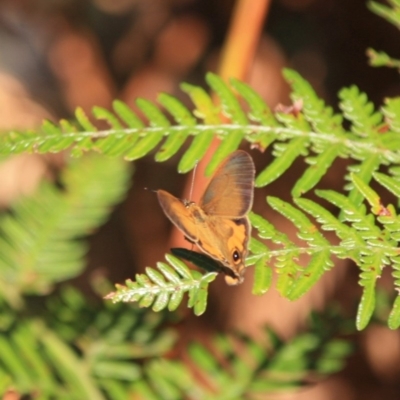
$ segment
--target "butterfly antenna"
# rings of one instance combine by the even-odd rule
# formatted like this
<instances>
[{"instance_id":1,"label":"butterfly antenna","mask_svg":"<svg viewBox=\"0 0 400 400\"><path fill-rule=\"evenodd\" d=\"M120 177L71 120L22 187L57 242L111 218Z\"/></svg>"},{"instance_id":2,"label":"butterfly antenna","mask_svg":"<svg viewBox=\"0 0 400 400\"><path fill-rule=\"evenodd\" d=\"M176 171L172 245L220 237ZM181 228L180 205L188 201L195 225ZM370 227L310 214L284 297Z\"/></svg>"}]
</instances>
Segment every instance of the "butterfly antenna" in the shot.
<instances>
[{"instance_id":1,"label":"butterfly antenna","mask_svg":"<svg viewBox=\"0 0 400 400\"><path fill-rule=\"evenodd\" d=\"M198 164L198 160L197 159L193 170L192 179L189 195L189 200L192 200L192 197L194 185L195 177Z\"/></svg>"}]
</instances>

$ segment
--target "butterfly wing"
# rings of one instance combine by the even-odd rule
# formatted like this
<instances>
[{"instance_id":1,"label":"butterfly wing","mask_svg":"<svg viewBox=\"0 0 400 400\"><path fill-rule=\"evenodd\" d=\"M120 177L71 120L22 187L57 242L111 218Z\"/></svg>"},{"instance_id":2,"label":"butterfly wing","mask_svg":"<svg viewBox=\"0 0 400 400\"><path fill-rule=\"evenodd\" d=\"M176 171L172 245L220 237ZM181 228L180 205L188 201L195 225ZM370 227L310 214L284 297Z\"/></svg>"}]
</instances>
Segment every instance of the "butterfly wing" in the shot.
<instances>
[{"instance_id":1,"label":"butterfly wing","mask_svg":"<svg viewBox=\"0 0 400 400\"><path fill-rule=\"evenodd\" d=\"M199 204L206 214L216 216L235 218L243 217L251 208L253 199L255 168L251 157L244 151L238 150L225 159L218 168L210 182Z\"/></svg>"},{"instance_id":2,"label":"butterfly wing","mask_svg":"<svg viewBox=\"0 0 400 400\"><path fill-rule=\"evenodd\" d=\"M247 217L243 217L238 219L231 219L211 216L206 220L203 229L198 229L198 239L197 244L201 250L213 258L222 263L225 268L228 269L235 282L232 281L228 284L236 284L242 282L245 265L244 264L247 253L247 247L250 235L251 227Z\"/></svg>"},{"instance_id":3,"label":"butterfly wing","mask_svg":"<svg viewBox=\"0 0 400 400\"><path fill-rule=\"evenodd\" d=\"M165 214L176 227L183 232L186 237L191 241L196 243L198 240L198 226L193 215L189 207L188 207L179 199L167 192L162 190L158 190L157 195L159 202Z\"/></svg>"}]
</instances>

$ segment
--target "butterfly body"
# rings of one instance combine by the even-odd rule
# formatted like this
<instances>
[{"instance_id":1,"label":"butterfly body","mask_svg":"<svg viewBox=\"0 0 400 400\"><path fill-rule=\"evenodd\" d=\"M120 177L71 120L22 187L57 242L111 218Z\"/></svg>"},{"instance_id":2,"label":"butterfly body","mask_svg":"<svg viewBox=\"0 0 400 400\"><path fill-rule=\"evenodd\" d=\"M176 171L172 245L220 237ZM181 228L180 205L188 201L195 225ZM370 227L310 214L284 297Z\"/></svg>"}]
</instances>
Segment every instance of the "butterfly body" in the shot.
<instances>
[{"instance_id":1,"label":"butterfly body","mask_svg":"<svg viewBox=\"0 0 400 400\"><path fill-rule=\"evenodd\" d=\"M202 251L222 264L228 272L226 278L227 284L237 284L243 282L244 265L251 228L250 224L246 215L252 206L254 178L255 171L252 159L246 152L240 150L233 153L224 160L215 173L199 203L178 199L166 191L158 190L157 194L161 207L166 215L176 227L182 231L187 239L197 245Z\"/></svg>"}]
</instances>

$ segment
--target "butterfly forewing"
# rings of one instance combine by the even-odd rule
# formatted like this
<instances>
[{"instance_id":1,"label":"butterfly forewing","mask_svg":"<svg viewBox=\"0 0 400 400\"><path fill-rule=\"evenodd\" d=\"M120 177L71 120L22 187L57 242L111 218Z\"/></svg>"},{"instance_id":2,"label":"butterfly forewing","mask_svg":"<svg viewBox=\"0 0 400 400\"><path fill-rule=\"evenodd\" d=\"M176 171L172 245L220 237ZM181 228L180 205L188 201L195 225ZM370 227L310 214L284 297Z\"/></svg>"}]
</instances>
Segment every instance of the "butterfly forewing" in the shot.
<instances>
[{"instance_id":1,"label":"butterfly forewing","mask_svg":"<svg viewBox=\"0 0 400 400\"><path fill-rule=\"evenodd\" d=\"M198 239L198 226L190 209L179 199L167 192L162 190L158 190L157 195L159 202L165 214L175 226L183 232L187 238L196 243Z\"/></svg>"},{"instance_id":2,"label":"butterfly forewing","mask_svg":"<svg viewBox=\"0 0 400 400\"><path fill-rule=\"evenodd\" d=\"M199 204L202 209L209 215L225 217L238 218L244 216L251 208L253 200L253 196L255 169L252 159L246 152L240 150L231 154L218 168L210 182Z\"/></svg>"}]
</instances>

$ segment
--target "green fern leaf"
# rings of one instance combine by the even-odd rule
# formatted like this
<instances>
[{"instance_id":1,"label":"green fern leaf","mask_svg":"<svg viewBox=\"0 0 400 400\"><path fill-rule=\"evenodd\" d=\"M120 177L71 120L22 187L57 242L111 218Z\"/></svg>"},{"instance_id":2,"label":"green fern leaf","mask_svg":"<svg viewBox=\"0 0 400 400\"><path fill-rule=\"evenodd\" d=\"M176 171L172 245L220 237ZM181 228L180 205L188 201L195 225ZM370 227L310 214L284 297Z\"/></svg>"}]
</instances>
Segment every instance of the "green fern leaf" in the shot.
<instances>
[{"instance_id":1,"label":"green fern leaf","mask_svg":"<svg viewBox=\"0 0 400 400\"><path fill-rule=\"evenodd\" d=\"M280 127L280 124L278 123L270 109L260 95L253 90L250 86L236 79L232 79L231 82L232 87L237 90L241 97L246 101L250 108L248 116L249 119L265 126L276 127ZM258 147L261 151L265 150L268 146L276 140L277 135L273 133L266 135L262 132L252 132L248 138L249 141Z\"/></svg>"},{"instance_id":2,"label":"green fern leaf","mask_svg":"<svg viewBox=\"0 0 400 400\"><path fill-rule=\"evenodd\" d=\"M164 114L160 111L156 105L149 101L144 99L137 99L136 103L140 109L144 114L149 121L151 127L158 128L160 129L155 130L138 141L136 144L124 157L128 160L133 160L138 159L143 157L155 148L160 142L163 138L166 131L161 128L170 128L170 123Z\"/></svg>"},{"instance_id":3,"label":"green fern leaf","mask_svg":"<svg viewBox=\"0 0 400 400\"><path fill-rule=\"evenodd\" d=\"M23 393L27 391L33 386L33 377L30 375L29 370L26 365L22 362L22 354L18 354L18 352L3 335L0 335L0 349L2 356L2 363L5 369L9 371L11 375L19 378L17 383Z\"/></svg>"},{"instance_id":4,"label":"green fern leaf","mask_svg":"<svg viewBox=\"0 0 400 400\"><path fill-rule=\"evenodd\" d=\"M78 107L75 111L75 117L79 124L85 131L92 132L96 132L97 128L92 124L84 111L81 107Z\"/></svg>"},{"instance_id":5,"label":"green fern leaf","mask_svg":"<svg viewBox=\"0 0 400 400\"><path fill-rule=\"evenodd\" d=\"M284 172L290 168L293 163L300 155L304 155L307 153L307 149L309 142L309 138L305 137L303 138L299 138L293 139L290 143L283 145L284 144L275 145L274 150L275 150L274 154L275 158L269 165L269 166L259 173L255 180L255 187L263 187L274 181L281 176Z\"/></svg>"},{"instance_id":6,"label":"green fern leaf","mask_svg":"<svg viewBox=\"0 0 400 400\"><path fill-rule=\"evenodd\" d=\"M344 219L352 223L352 225L359 233L363 239L372 239L370 238L378 239L381 235L381 231L374 223L373 219L366 215L366 211L365 206L359 207L355 206L347 197L339 193L329 190L317 190L316 192L318 196L330 202L343 211Z\"/></svg>"},{"instance_id":7,"label":"green fern leaf","mask_svg":"<svg viewBox=\"0 0 400 400\"><path fill-rule=\"evenodd\" d=\"M61 130L55 124L48 120L45 120L42 125L42 129L45 134L50 135L59 135L61 134Z\"/></svg>"},{"instance_id":8,"label":"green fern leaf","mask_svg":"<svg viewBox=\"0 0 400 400\"><path fill-rule=\"evenodd\" d=\"M345 157L347 152L344 143L346 139L342 125L342 116L334 114L331 107L326 107L323 101L318 98L311 86L294 71L286 69L284 75L287 81L291 84L294 91L292 97L294 101L301 101L303 105L302 111L304 115L316 132L320 132L323 135L316 135L313 141L313 149L318 155L315 157L309 157L305 160L311 165L297 181L292 191L292 195L297 198L315 186L325 174L337 157ZM330 139L323 137L329 132ZM335 136L338 140L336 143Z\"/></svg>"},{"instance_id":9,"label":"green fern leaf","mask_svg":"<svg viewBox=\"0 0 400 400\"><path fill-rule=\"evenodd\" d=\"M372 316L373 312L375 308L375 292L376 280L381 276L380 268L375 268L370 266L371 264L367 264L361 267L363 271L360 275L360 279L359 284L363 287L363 291L361 299L358 307L356 319L356 325L358 330L362 330L366 327L370 320ZM377 255L367 254L364 258L366 262L380 262L380 257ZM373 264L371 265L380 265L378 264Z\"/></svg>"},{"instance_id":10,"label":"green fern leaf","mask_svg":"<svg viewBox=\"0 0 400 400\"><path fill-rule=\"evenodd\" d=\"M369 183L372 178L374 172L378 169L382 162L380 155L376 154L367 158L358 165L354 165L348 168L350 172L355 173L364 183ZM351 202L356 206L360 206L363 201L363 197L360 191L354 188L353 183L349 183L344 189L350 190L348 197ZM350 175L346 175L345 179L350 181L351 179Z\"/></svg>"},{"instance_id":11,"label":"green fern leaf","mask_svg":"<svg viewBox=\"0 0 400 400\"><path fill-rule=\"evenodd\" d=\"M126 104L116 99L113 103L113 108L118 117L129 127L136 130L126 134L117 121L114 125L111 122L111 126L115 126L116 132L98 140L94 145L94 149L110 156L122 156L129 152L135 145L139 139L139 134L138 130L144 127L143 122L138 117Z\"/></svg>"},{"instance_id":12,"label":"green fern leaf","mask_svg":"<svg viewBox=\"0 0 400 400\"><path fill-rule=\"evenodd\" d=\"M82 127L85 132L83 136L79 141L79 146L75 146L71 151L71 155L74 157L79 157L83 155L87 151L91 150L93 146L93 141L90 133L94 133L98 131L91 122L82 108L78 107L75 112L75 116L77 120L79 125ZM55 142L54 138L48 142L51 147ZM89 133L88 135L86 132L87 130Z\"/></svg>"},{"instance_id":13,"label":"green fern leaf","mask_svg":"<svg viewBox=\"0 0 400 400\"><path fill-rule=\"evenodd\" d=\"M104 397L93 380L89 375L87 370L70 348L64 343L54 334L50 331L45 329L44 327L38 326L40 330L44 351L51 360L57 371L65 382L70 392L74 393L74 397L79 398L86 398L96 400L104 400Z\"/></svg>"},{"instance_id":14,"label":"green fern leaf","mask_svg":"<svg viewBox=\"0 0 400 400\"><path fill-rule=\"evenodd\" d=\"M220 102L221 100L222 111L226 117L230 119L234 124L241 125L247 125L248 121L247 117L234 94L227 84L220 77L215 74L211 73L207 73L206 80L209 85L218 95Z\"/></svg>"},{"instance_id":15,"label":"green fern leaf","mask_svg":"<svg viewBox=\"0 0 400 400\"><path fill-rule=\"evenodd\" d=\"M389 257L393 255L393 242L387 240L383 232L375 225L371 214L366 215L365 211L365 207L357 207L347 198L341 194L330 191L318 191L318 195L331 202L343 210L343 215L346 220L352 223L353 228L355 228L359 237L366 243L359 249L360 253L356 261L361 270L359 283L363 288L363 293L359 304L356 321L357 329L364 329L371 317L375 307L375 287L377 279L381 276L382 270L384 266L390 263ZM367 190L363 186L363 192L367 194L370 198L376 197L371 195L371 189ZM361 187L360 181L356 179L357 185Z\"/></svg>"},{"instance_id":16,"label":"green fern leaf","mask_svg":"<svg viewBox=\"0 0 400 400\"><path fill-rule=\"evenodd\" d=\"M212 142L215 136L214 130L203 130L202 134L198 134L193 140L189 148L185 153L180 161L178 165L178 171L181 173L185 173L193 169L196 164L203 158Z\"/></svg>"},{"instance_id":17,"label":"green fern leaf","mask_svg":"<svg viewBox=\"0 0 400 400\"><path fill-rule=\"evenodd\" d=\"M380 196L355 174L351 174L350 177L355 187L362 195L368 202L370 204L372 212L375 214L379 214L381 211L383 207L380 200Z\"/></svg>"},{"instance_id":18,"label":"green fern leaf","mask_svg":"<svg viewBox=\"0 0 400 400\"><path fill-rule=\"evenodd\" d=\"M194 127L197 122L188 109L178 100L174 97L164 93L158 96L158 101L174 118L177 124L183 127ZM180 131L173 131L169 136L155 156L156 161L160 162L168 159L174 155L186 141L190 133L190 129L183 129Z\"/></svg>"},{"instance_id":19,"label":"green fern leaf","mask_svg":"<svg viewBox=\"0 0 400 400\"><path fill-rule=\"evenodd\" d=\"M122 121L130 128L143 128L144 124L143 123L127 104L119 100L115 100L114 102L113 100L113 108L114 110Z\"/></svg>"},{"instance_id":20,"label":"green fern leaf","mask_svg":"<svg viewBox=\"0 0 400 400\"><path fill-rule=\"evenodd\" d=\"M383 66L400 69L400 60L392 58L386 53L382 51L377 51L371 48L368 48L366 52L366 53L369 58L369 64L374 67L381 67Z\"/></svg>"},{"instance_id":21,"label":"green fern leaf","mask_svg":"<svg viewBox=\"0 0 400 400\"><path fill-rule=\"evenodd\" d=\"M331 260L331 254L328 248L325 250L319 251L313 254L305 269L301 273L297 275L296 281L293 286L291 290L288 294L288 298L293 301L299 298L310 290L313 286L321 277L321 276L333 266L333 262Z\"/></svg>"},{"instance_id":22,"label":"green fern leaf","mask_svg":"<svg viewBox=\"0 0 400 400\"><path fill-rule=\"evenodd\" d=\"M393 330L397 330L400 326L400 298L398 295L395 300L391 311L388 320L388 324L389 328Z\"/></svg>"},{"instance_id":23,"label":"green fern leaf","mask_svg":"<svg viewBox=\"0 0 400 400\"><path fill-rule=\"evenodd\" d=\"M256 261L254 268L254 282L252 292L255 295L261 295L266 293L269 289L271 287L273 275L273 270L267 265L268 259L267 257L263 257Z\"/></svg>"},{"instance_id":24,"label":"green fern leaf","mask_svg":"<svg viewBox=\"0 0 400 400\"><path fill-rule=\"evenodd\" d=\"M268 197L268 201L270 205L293 223L299 231L298 237L308 243L310 247L305 251L312 255L311 259L306 268L300 269L298 265L294 262L293 258L289 261L288 265L284 265L283 269L287 270L285 281L282 283L287 297L292 300L296 299L308 291L312 286L321 277L324 272L330 268L333 264L330 259L330 244L322 235L306 216L300 210L296 209L289 204L275 198ZM287 256L280 256L282 265L288 261Z\"/></svg>"},{"instance_id":25,"label":"green fern leaf","mask_svg":"<svg viewBox=\"0 0 400 400\"><path fill-rule=\"evenodd\" d=\"M351 129L354 134L363 137L369 137L373 140L379 139L379 132L382 122L382 117L381 113L375 112L373 104L369 102L366 94L360 91L355 85L348 88L343 88L339 93L339 97L341 98L340 107L343 111L346 118L352 122L352 126Z\"/></svg>"},{"instance_id":26,"label":"green fern leaf","mask_svg":"<svg viewBox=\"0 0 400 400\"><path fill-rule=\"evenodd\" d=\"M331 246L331 252L340 258L346 259L347 258L360 262L360 250L365 246L365 242L360 238L355 229L345 224L335 217L322 206L310 200L302 198L298 198L294 200L298 206L311 215L321 224L321 229L328 231L334 231L342 241L339 247Z\"/></svg>"},{"instance_id":27,"label":"green fern leaf","mask_svg":"<svg viewBox=\"0 0 400 400\"><path fill-rule=\"evenodd\" d=\"M385 117L385 121L389 124L390 129L396 133L400 132L400 99L398 98L394 98L392 99L386 99L385 101L385 105L386 106L382 107L382 111ZM396 141L395 139L395 143L397 143ZM391 138L394 139L396 138Z\"/></svg>"},{"instance_id":28,"label":"green fern leaf","mask_svg":"<svg viewBox=\"0 0 400 400\"><path fill-rule=\"evenodd\" d=\"M248 120L232 90L228 86L221 78L214 74L208 73L206 76L206 81L210 86L219 96L221 103L223 114L235 124L244 126L248 124ZM244 134L243 130L233 130L226 135L216 150L212 158L205 171L207 176L210 176L215 170L222 160L226 158L227 156L238 148L244 138Z\"/></svg>"},{"instance_id":29,"label":"green fern leaf","mask_svg":"<svg viewBox=\"0 0 400 400\"><path fill-rule=\"evenodd\" d=\"M105 120L110 126L113 130L121 130L123 127L118 118L116 118L114 114L108 110L102 107L95 106L94 108L93 106L92 112L95 117L96 118L100 120ZM89 130L86 127L85 130Z\"/></svg>"},{"instance_id":30,"label":"green fern leaf","mask_svg":"<svg viewBox=\"0 0 400 400\"><path fill-rule=\"evenodd\" d=\"M205 125L214 125L219 124L220 120L219 113L220 112L219 107L215 106L211 98L208 94L203 88L185 83L181 84L181 88L183 92L187 93L195 106L194 115L198 118L204 121Z\"/></svg>"},{"instance_id":31,"label":"green fern leaf","mask_svg":"<svg viewBox=\"0 0 400 400\"><path fill-rule=\"evenodd\" d=\"M399 181L384 174L377 172L376 171L373 175L376 180L383 186L392 193L398 198L400 198L400 183Z\"/></svg>"},{"instance_id":32,"label":"green fern leaf","mask_svg":"<svg viewBox=\"0 0 400 400\"><path fill-rule=\"evenodd\" d=\"M306 118L314 128L316 132L325 133L329 133L342 138L344 131L342 125L342 115L334 114L332 108L325 106L324 102L316 94L310 84L306 81L295 71L287 69L284 69L283 74L285 78L291 86L293 90L291 96L294 101L302 101L302 110L301 110Z\"/></svg>"},{"instance_id":33,"label":"green fern leaf","mask_svg":"<svg viewBox=\"0 0 400 400\"><path fill-rule=\"evenodd\" d=\"M317 184L325 175L335 160L343 154L344 147L341 143L327 147L326 149L319 151L319 155L315 157L309 157L306 159L307 163L311 165L297 181L292 190L292 196L297 197L302 195L317 185Z\"/></svg>"},{"instance_id":34,"label":"green fern leaf","mask_svg":"<svg viewBox=\"0 0 400 400\"><path fill-rule=\"evenodd\" d=\"M25 198L16 203L12 210L13 214L5 214L0 219L0 251L2 255L0 262L0 287L4 296L14 304L18 304L21 293L45 293L51 288L52 284L77 275L82 269L84 265L83 257L86 252L86 245L77 239L87 234L104 221L109 211L109 207L121 199L126 189L129 176L127 165L119 160L106 159L98 156L91 156L72 163L63 173L61 180L65 188L65 193L48 184L42 184L37 194L29 198Z\"/></svg>"},{"instance_id":35,"label":"green fern leaf","mask_svg":"<svg viewBox=\"0 0 400 400\"><path fill-rule=\"evenodd\" d=\"M246 266L254 265L257 262L262 258L267 257L270 252L269 248L264 244L252 237L249 244L250 255L247 256L246 261Z\"/></svg>"},{"instance_id":36,"label":"green fern leaf","mask_svg":"<svg viewBox=\"0 0 400 400\"><path fill-rule=\"evenodd\" d=\"M373 12L383 18L387 21L391 23L398 28L400 27L400 7L395 0L391 2L392 8L390 8L385 5L378 3L374 1L369 1L367 4L368 8Z\"/></svg>"},{"instance_id":37,"label":"green fern leaf","mask_svg":"<svg viewBox=\"0 0 400 400\"><path fill-rule=\"evenodd\" d=\"M344 112L345 116L352 122L352 130L355 135L362 137L368 137L375 148L381 147L382 139L386 136L381 134L380 130L382 125L382 118L381 114L374 111L373 104L369 102L365 93L360 92L355 85L349 88L345 88L340 91L339 95L342 100L340 106ZM350 171L357 172L361 180L367 183L371 180L373 174L379 167L382 163L386 163L380 154L367 156L364 149L360 148L355 151L354 157L363 161L357 166L352 166ZM346 190L351 190L349 194L349 198L357 207L361 204L363 200L361 193L350 184L346 186ZM352 180L348 175L345 179Z\"/></svg>"},{"instance_id":38,"label":"green fern leaf","mask_svg":"<svg viewBox=\"0 0 400 400\"><path fill-rule=\"evenodd\" d=\"M302 111L304 115L316 132L323 134L314 136L313 141L313 149L317 155L316 157L307 157L306 162L311 165L300 178L296 183L292 191L292 195L297 197L314 187L321 179L337 157L342 157L346 156L346 148L343 143L346 138L344 130L342 126L342 117L333 113L332 107L326 107L323 101L319 99L309 84L305 81L296 73L290 70L284 70L284 77L290 82L294 90L292 97L294 101L301 101L303 105ZM327 132L331 138L330 141L323 137ZM337 138L338 142L332 143Z\"/></svg>"},{"instance_id":39,"label":"green fern leaf","mask_svg":"<svg viewBox=\"0 0 400 400\"><path fill-rule=\"evenodd\" d=\"M193 307L195 315L200 315L205 312L207 301L207 292L208 284L215 279L217 273L209 273L205 275L201 275L196 271L191 271L180 260L168 254L166 257L173 269L166 264L160 263L157 266L161 273L152 268L146 268L146 274L136 274L136 282L129 280L126 281L126 286L116 285L117 290L107 295L106 298L110 299L114 302L138 302L141 307L148 307L152 306L153 311L159 311L167 307L172 310L177 308L185 292L189 293L188 307Z\"/></svg>"}]
</instances>

